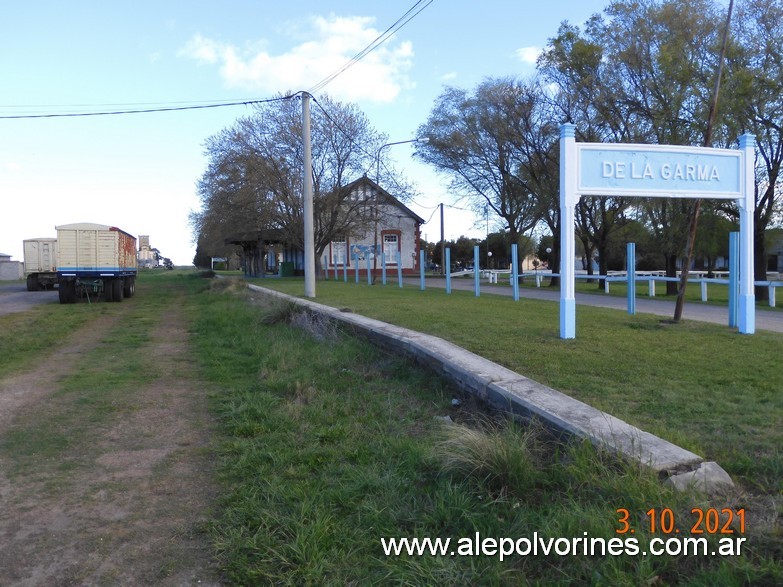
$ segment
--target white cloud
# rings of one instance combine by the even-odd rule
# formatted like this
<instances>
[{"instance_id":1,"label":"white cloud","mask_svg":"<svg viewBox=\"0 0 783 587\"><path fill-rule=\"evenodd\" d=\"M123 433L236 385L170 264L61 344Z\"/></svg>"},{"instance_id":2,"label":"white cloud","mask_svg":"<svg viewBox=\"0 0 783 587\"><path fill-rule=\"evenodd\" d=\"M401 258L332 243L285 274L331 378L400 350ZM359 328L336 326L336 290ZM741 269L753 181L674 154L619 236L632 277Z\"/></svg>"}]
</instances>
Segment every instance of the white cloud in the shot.
<instances>
[{"instance_id":1,"label":"white cloud","mask_svg":"<svg viewBox=\"0 0 783 587\"><path fill-rule=\"evenodd\" d=\"M543 50L539 47L535 46L530 46L528 47L524 47L516 50L515 55L521 62L532 65L535 65L537 59Z\"/></svg>"},{"instance_id":2,"label":"white cloud","mask_svg":"<svg viewBox=\"0 0 783 587\"><path fill-rule=\"evenodd\" d=\"M441 76L441 81L447 82L451 80L456 79L459 75L455 72L450 72Z\"/></svg>"},{"instance_id":3,"label":"white cloud","mask_svg":"<svg viewBox=\"0 0 783 587\"><path fill-rule=\"evenodd\" d=\"M221 77L228 86L262 91L271 94L290 90L295 91L310 88L343 66L354 56L375 40L382 33L372 26L374 19L367 17L312 17L308 22L307 40L275 55L257 42L254 47L246 46L242 48L210 39L198 34L194 35L182 49L180 55L208 65L218 65ZM365 99L378 102L391 102L405 89L414 87L407 74L411 66L414 53L411 42L391 38L333 80L323 91L338 99L351 100Z\"/></svg>"}]
</instances>

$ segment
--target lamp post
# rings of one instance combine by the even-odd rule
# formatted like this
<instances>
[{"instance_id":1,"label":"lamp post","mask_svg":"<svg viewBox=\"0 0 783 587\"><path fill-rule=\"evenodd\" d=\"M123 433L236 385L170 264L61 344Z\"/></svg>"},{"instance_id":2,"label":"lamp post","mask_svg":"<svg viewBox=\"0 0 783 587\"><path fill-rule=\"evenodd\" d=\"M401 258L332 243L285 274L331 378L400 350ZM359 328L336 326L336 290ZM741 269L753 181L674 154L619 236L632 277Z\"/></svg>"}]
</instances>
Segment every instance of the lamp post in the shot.
<instances>
[{"instance_id":1,"label":"lamp post","mask_svg":"<svg viewBox=\"0 0 783 587\"><path fill-rule=\"evenodd\" d=\"M378 188L380 188L380 161L381 153L384 148L396 145L410 143L420 143L424 144L429 142L429 137L420 137L420 138L386 143L380 146L376 152L376 174L375 178ZM377 190L374 199L374 248L373 271L373 284L374 282L374 275L377 268L378 234L378 195Z\"/></svg>"}]
</instances>

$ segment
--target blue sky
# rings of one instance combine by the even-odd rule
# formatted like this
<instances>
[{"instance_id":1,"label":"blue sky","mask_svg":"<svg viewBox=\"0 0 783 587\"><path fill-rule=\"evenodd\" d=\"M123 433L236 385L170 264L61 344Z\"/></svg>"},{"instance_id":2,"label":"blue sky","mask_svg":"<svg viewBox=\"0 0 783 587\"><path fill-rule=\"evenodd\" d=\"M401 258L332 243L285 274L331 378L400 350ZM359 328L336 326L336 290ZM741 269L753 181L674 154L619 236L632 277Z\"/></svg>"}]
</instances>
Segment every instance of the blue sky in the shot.
<instances>
[{"instance_id":1,"label":"blue sky","mask_svg":"<svg viewBox=\"0 0 783 587\"><path fill-rule=\"evenodd\" d=\"M45 0L34 3L7 3L0 21L0 116L80 111L84 112L262 99L284 92L309 89L364 48L406 12L416 0L353 0L278 2L255 0L192 1L138 0L134 2ZM55 235L55 225L89 221L114 225L135 235L148 234L152 244L177 264L191 264L195 249L187 215L198 207L195 185L205 168L203 141L251 111L244 106L205 110L114 116L0 120L0 251L22 261L22 240ZM483 0L435 0L384 44L316 94L354 103L366 113L371 123L395 142L414 138L445 85L472 89L485 77L526 76L534 72L532 61L564 19L580 25L592 14L601 11L610 0ZM409 206L429 222L422 231L431 242L440 238L439 214L433 212L439 202L452 203L445 179L411 158L411 145L389 147L398 167L417 185L420 194ZM465 211L446 208L445 232L448 239L464 234L483 236L486 224Z\"/></svg>"}]
</instances>

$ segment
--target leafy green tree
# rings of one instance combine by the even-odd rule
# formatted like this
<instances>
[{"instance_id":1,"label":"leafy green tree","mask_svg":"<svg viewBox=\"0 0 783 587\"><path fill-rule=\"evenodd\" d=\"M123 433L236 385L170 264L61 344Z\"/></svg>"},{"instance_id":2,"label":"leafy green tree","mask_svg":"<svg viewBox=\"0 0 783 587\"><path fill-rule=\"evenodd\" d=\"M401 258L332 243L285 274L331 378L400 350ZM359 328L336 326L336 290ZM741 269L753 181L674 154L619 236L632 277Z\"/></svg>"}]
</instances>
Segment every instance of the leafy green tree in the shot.
<instances>
[{"instance_id":1,"label":"leafy green tree","mask_svg":"<svg viewBox=\"0 0 783 587\"><path fill-rule=\"evenodd\" d=\"M783 164L783 2L779 0L746 0L739 5L734 29L736 46L728 65L728 95L734 117L733 123L736 131L746 131L755 135L757 143L757 169L754 220L754 275L757 280L766 280L766 254L765 233L767 228L780 221L783 210L783 194L781 188ZM756 288L756 298L767 299L767 288ZM736 219L739 213L733 205L722 208Z\"/></svg>"},{"instance_id":2,"label":"leafy green tree","mask_svg":"<svg viewBox=\"0 0 783 587\"><path fill-rule=\"evenodd\" d=\"M537 133L549 132L549 142L556 142L556 128L545 116L544 94L538 84L510 79L487 79L471 93L463 89L447 88L439 97L426 123L419 128L418 135L429 137L429 143L416 145L416 156L449 177L454 193L469 200L477 213L487 208L500 219L512 242L535 225L541 217L536 179L540 173L535 158L541 152L534 148Z\"/></svg>"}]
</instances>

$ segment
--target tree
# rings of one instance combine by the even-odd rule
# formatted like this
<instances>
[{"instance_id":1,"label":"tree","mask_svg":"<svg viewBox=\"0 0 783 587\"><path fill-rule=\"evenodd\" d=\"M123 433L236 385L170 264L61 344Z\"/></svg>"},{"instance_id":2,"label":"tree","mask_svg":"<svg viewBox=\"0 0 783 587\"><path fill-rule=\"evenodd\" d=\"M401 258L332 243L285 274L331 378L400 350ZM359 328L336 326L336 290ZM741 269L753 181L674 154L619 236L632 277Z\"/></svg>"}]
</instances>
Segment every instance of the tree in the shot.
<instances>
[{"instance_id":1,"label":"tree","mask_svg":"<svg viewBox=\"0 0 783 587\"><path fill-rule=\"evenodd\" d=\"M477 212L487 208L502 221L512 242L517 242L520 235L532 228L541 216L534 183L538 171L532 158L533 134L539 132L546 123L543 118L543 94L535 83L525 83L512 79L489 79L480 84L472 94L462 89L448 88L441 94L426 123L419 128L418 134L429 138L429 143L416 145L416 156L451 178L451 187L457 195L468 198Z\"/></svg>"},{"instance_id":2,"label":"tree","mask_svg":"<svg viewBox=\"0 0 783 587\"><path fill-rule=\"evenodd\" d=\"M734 123L738 130L750 132L756 136L758 157L754 218L754 276L756 280L766 280L766 256L765 231L780 219L783 206L781 187L783 164L783 3L779 0L747 0L738 7L735 30L738 49L728 61L729 78L727 83L733 111L738 113ZM757 299L767 299L767 288L760 287L755 290ZM723 208L736 219L739 213L734 206Z\"/></svg>"},{"instance_id":3,"label":"tree","mask_svg":"<svg viewBox=\"0 0 783 587\"><path fill-rule=\"evenodd\" d=\"M577 125L579 140L686 145L702 145L706 136L714 77L719 59L720 34L723 21L714 3L709 0L618 0L610 4L602 15L596 15L586 23L584 32L571 25L563 25L539 61L539 69L547 79L557 84L554 103L566 119ZM685 239L671 237L684 234L682 217L689 209L681 200L654 199L645 205L651 228L661 236L660 242L666 245L667 274L676 276L676 260L684 249ZM607 201L582 208L584 240L606 241L606 227L600 220L604 217L618 216L627 204ZM728 144L730 137L725 131L716 134L719 143ZM676 293L676 284L671 284L671 293ZM596 233L588 226L593 223Z\"/></svg>"},{"instance_id":4,"label":"tree","mask_svg":"<svg viewBox=\"0 0 783 587\"><path fill-rule=\"evenodd\" d=\"M254 114L243 118L206 141L205 150L209 163L198 185L202 208L191 216L191 222L205 248L215 246L231 234L279 228L289 243L304 248L304 234L302 180L303 158L301 107L296 99L282 99L258 106ZM325 97L318 100L311 116L315 255L317 263L330 242L345 235L367 233L376 219L376 207L372 205L372 198L357 198L345 187L360 177L382 166L387 180L395 183L397 197L403 200L410 196L410 186L383 158L387 154L377 151L387 138L373 129L365 116L355 105L335 102Z\"/></svg>"}]
</instances>

